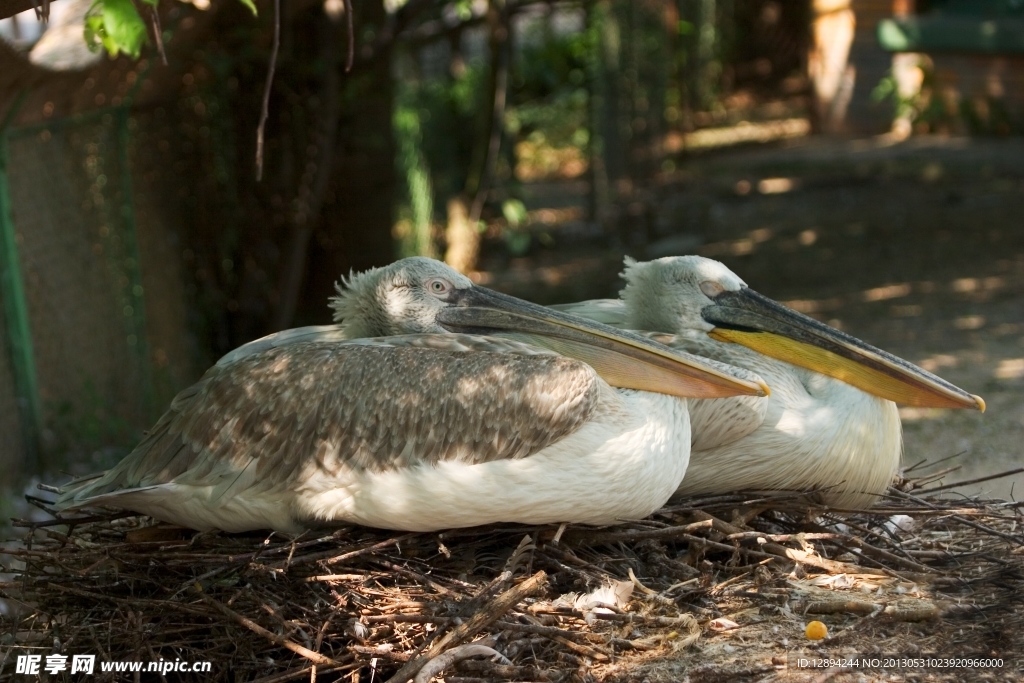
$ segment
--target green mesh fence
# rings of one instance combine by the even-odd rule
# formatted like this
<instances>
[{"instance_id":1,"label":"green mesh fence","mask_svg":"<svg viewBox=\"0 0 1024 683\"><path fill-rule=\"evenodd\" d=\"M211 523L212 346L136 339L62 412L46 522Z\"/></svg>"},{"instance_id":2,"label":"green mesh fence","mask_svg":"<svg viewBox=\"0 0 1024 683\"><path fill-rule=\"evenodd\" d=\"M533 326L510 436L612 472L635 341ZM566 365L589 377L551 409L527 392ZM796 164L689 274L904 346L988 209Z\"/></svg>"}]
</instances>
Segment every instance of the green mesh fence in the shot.
<instances>
[{"instance_id":1,"label":"green mesh fence","mask_svg":"<svg viewBox=\"0 0 1024 683\"><path fill-rule=\"evenodd\" d=\"M26 448L21 418L21 414L27 411L20 400L21 396L16 389L17 382L12 363L8 362L11 352L7 327L6 323L0 323L0 353L5 362L0 362L0 435L0 469L8 473L15 469L29 457ZM27 420L32 418L26 415Z\"/></svg>"},{"instance_id":2,"label":"green mesh fence","mask_svg":"<svg viewBox=\"0 0 1024 683\"><path fill-rule=\"evenodd\" d=\"M10 431L0 422L0 430L21 435L20 444L6 438L0 459L24 462L35 441L44 454L130 443L140 428L144 428L153 410L152 382L128 158L128 111L122 108L94 112L74 119L8 131L2 139L6 212L0 212L6 234L12 235L13 247L5 250L6 270L20 275L20 292L16 282L4 281L4 358L11 362L0 364L0 421L7 419L6 404L20 405L20 427ZM24 320L17 318L18 298L23 299Z\"/></svg>"},{"instance_id":3,"label":"green mesh fence","mask_svg":"<svg viewBox=\"0 0 1024 683\"><path fill-rule=\"evenodd\" d=\"M27 313L17 253L17 237L10 218L10 199L6 180L7 156L6 142L3 133L7 126L6 119L0 126L0 291L4 314L0 319L0 435L0 464L5 472L16 472L22 464L32 465L36 455L35 438L39 425L38 393L36 389L30 341L27 331Z\"/></svg>"}]
</instances>

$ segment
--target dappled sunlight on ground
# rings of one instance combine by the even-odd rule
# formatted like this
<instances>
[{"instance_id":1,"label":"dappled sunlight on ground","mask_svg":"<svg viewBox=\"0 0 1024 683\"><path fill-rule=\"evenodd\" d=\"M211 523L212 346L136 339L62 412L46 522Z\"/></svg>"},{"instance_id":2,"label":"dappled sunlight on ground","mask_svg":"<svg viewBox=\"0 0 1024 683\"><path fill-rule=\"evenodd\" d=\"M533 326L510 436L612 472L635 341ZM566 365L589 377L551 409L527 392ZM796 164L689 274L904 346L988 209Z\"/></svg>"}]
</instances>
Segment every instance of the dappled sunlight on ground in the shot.
<instances>
[{"instance_id":1,"label":"dappled sunlight on ground","mask_svg":"<svg viewBox=\"0 0 1024 683\"><path fill-rule=\"evenodd\" d=\"M732 126L706 128L685 134L671 134L666 138L665 145L669 152L677 152L683 150L704 150L731 146L745 143L758 142L762 143L806 136L810 133L811 128L809 120L803 117L782 120L759 122L744 121Z\"/></svg>"},{"instance_id":2,"label":"dappled sunlight on ground","mask_svg":"<svg viewBox=\"0 0 1024 683\"><path fill-rule=\"evenodd\" d=\"M945 476L946 484L1014 468L1024 461L1024 217L1024 141L921 138L898 144L876 139L848 141L809 138L772 149L749 148L683 157L654 189L630 188L642 210L624 212L612 248L577 238L566 247L535 251L487 274L491 285L546 303L617 295L623 253L639 258L691 252L722 260L754 289L924 367L986 400L988 412L903 409L906 463L954 457L960 469ZM966 492L1007 496L1024 490L1024 476L969 486ZM543 200L526 201L533 217L541 218L545 201L558 209L556 188L548 185ZM601 228L586 225L584 212L567 225L572 235L601 235ZM560 225L544 222L543 228L560 241ZM587 195L576 192L571 202L585 210Z\"/></svg>"},{"instance_id":3,"label":"dappled sunlight on ground","mask_svg":"<svg viewBox=\"0 0 1024 683\"><path fill-rule=\"evenodd\" d=\"M932 408L908 407L900 407L898 412L903 423L920 421L921 420L934 420L947 418L952 411L946 409Z\"/></svg>"},{"instance_id":4,"label":"dappled sunlight on ground","mask_svg":"<svg viewBox=\"0 0 1024 683\"><path fill-rule=\"evenodd\" d=\"M1024 377L1024 358L1014 358L1010 359L1004 359L1000 361L994 373L995 379L1016 379Z\"/></svg>"}]
</instances>

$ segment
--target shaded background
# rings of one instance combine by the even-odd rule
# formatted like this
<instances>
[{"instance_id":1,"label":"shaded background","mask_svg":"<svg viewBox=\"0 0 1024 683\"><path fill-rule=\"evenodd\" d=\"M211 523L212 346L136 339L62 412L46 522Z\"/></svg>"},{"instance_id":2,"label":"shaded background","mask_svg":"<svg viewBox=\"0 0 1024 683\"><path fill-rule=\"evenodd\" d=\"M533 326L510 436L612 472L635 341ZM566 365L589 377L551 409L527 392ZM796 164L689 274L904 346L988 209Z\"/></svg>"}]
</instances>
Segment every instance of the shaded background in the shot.
<instances>
[{"instance_id":1,"label":"shaded background","mask_svg":"<svg viewBox=\"0 0 1024 683\"><path fill-rule=\"evenodd\" d=\"M959 455L953 482L1014 466L1024 434L1024 140L1024 4L1015 0L672 0L568 2L419 0L354 3L355 65L345 72L348 44L342 2L284 2L281 51L270 101L264 179L254 180L255 139L272 32L272 6L260 2L258 20L237 2L160 4L166 66L151 43L139 61L95 56L81 49L80 0L58 0L49 27L41 33L30 12L0 22L0 212L3 310L0 326L0 466L8 484L108 466L131 448L173 397L227 350L280 328L329 322L326 302L339 275L418 253L444 258L482 284L544 303L617 295L622 255L643 259L692 252L722 260L759 291L920 364L987 399L988 414L904 409L907 465ZM986 489L1010 496L1013 478Z\"/></svg>"}]
</instances>

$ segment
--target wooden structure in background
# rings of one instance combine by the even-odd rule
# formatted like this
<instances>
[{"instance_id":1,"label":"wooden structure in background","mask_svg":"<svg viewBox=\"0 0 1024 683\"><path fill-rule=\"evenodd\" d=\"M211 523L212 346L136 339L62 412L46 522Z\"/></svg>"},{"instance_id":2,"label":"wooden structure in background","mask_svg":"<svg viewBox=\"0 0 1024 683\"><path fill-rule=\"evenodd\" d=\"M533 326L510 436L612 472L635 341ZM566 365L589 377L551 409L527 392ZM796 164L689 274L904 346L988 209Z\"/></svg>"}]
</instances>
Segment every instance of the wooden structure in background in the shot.
<instances>
[{"instance_id":1,"label":"wooden structure in background","mask_svg":"<svg viewBox=\"0 0 1024 683\"><path fill-rule=\"evenodd\" d=\"M856 80L856 67L850 63L850 49L854 39L856 22L851 0L812 0L813 15L811 30L813 37L808 63L808 73L812 84L813 98L812 119L818 132L836 132L841 131Z\"/></svg>"},{"instance_id":2,"label":"wooden structure in background","mask_svg":"<svg viewBox=\"0 0 1024 683\"><path fill-rule=\"evenodd\" d=\"M918 0L850 0L849 5L855 16L856 27L849 53L849 62L856 76L845 118L839 129L850 133L875 134L886 132L893 126L893 106L872 100L872 92L882 79L892 74L902 89L911 88L925 80L917 70L921 64L927 72L932 97L939 98L951 124L948 132L967 133L976 131L1003 134L1024 128L1024 12L998 0L959 0L925 3ZM897 120L895 131L901 136L910 132ZM901 94L905 97L911 94L905 89Z\"/></svg>"}]
</instances>

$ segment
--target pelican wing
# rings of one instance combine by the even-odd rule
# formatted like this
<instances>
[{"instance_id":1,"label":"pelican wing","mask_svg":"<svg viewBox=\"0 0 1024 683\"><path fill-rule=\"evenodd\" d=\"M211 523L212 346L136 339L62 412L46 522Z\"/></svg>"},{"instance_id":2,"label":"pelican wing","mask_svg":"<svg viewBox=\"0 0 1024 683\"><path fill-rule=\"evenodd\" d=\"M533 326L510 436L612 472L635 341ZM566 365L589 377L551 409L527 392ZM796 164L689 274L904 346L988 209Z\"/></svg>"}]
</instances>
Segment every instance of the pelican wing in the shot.
<instances>
[{"instance_id":1,"label":"pelican wing","mask_svg":"<svg viewBox=\"0 0 1024 683\"><path fill-rule=\"evenodd\" d=\"M691 447L695 452L729 444L745 437L760 427L766 416L769 404L769 397L737 396L718 399L691 399L687 402L691 425ZM744 347L716 342L701 335L687 336L650 332L641 333L671 348L718 361L733 366L759 372L757 356Z\"/></svg>"},{"instance_id":2,"label":"pelican wing","mask_svg":"<svg viewBox=\"0 0 1024 683\"><path fill-rule=\"evenodd\" d=\"M338 324L319 326L312 326L283 330L249 342L229 352L216 362L218 366L226 365L273 348L278 348L292 343L317 341L322 342L338 342L347 340L342 325Z\"/></svg>"},{"instance_id":3,"label":"pelican wing","mask_svg":"<svg viewBox=\"0 0 1024 683\"><path fill-rule=\"evenodd\" d=\"M551 351L523 342L496 337L472 336L457 334L422 334L403 337L349 339L341 323L321 326L311 326L289 329L270 334L247 343L226 354L217 361L216 366L225 366L271 349L276 349L292 344L304 342L346 343L350 344L397 345L465 352L476 350L484 350L501 353L514 353L522 355L554 355Z\"/></svg>"},{"instance_id":4,"label":"pelican wing","mask_svg":"<svg viewBox=\"0 0 1024 683\"><path fill-rule=\"evenodd\" d=\"M628 311L625 303L620 299L596 299L564 304L557 304L549 307L553 309L576 315L617 328L625 328L628 323Z\"/></svg>"},{"instance_id":5,"label":"pelican wing","mask_svg":"<svg viewBox=\"0 0 1024 683\"><path fill-rule=\"evenodd\" d=\"M211 487L215 496L233 495L253 487L262 491L284 490L307 478L364 470L377 472L454 460L470 463L528 457L581 428L595 411L604 384L587 364L510 340L447 334L365 339L343 342L303 341L265 349L213 367L198 383L181 392L141 444L110 472L71 485L58 502L59 507L79 506L98 496L167 483Z\"/></svg>"}]
</instances>

